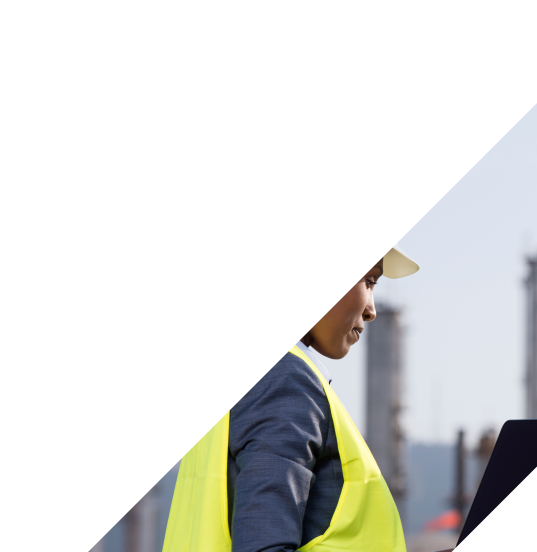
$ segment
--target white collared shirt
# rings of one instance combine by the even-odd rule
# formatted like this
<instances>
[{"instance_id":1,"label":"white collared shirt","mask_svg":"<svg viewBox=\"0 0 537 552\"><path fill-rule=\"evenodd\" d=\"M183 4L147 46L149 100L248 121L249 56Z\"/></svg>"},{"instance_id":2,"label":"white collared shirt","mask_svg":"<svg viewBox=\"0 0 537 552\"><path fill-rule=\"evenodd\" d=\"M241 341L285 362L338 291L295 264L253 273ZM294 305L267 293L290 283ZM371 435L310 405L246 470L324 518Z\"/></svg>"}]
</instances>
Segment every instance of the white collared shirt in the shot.
<instances>
[{"instance_id":1,"label":"white collared shirt","mask_svg":"<svg viewBox=\"0 0 537 552\"><path fill-rule=\"evenodd\" d=\"M300 341L296 344L299 349L305 353L308 357L315 365L330 384L332 380L331 379L330 374L327 369L324 365L321 360L320 354L310 347L307 347Z\"/></svg>"}]
</instances>

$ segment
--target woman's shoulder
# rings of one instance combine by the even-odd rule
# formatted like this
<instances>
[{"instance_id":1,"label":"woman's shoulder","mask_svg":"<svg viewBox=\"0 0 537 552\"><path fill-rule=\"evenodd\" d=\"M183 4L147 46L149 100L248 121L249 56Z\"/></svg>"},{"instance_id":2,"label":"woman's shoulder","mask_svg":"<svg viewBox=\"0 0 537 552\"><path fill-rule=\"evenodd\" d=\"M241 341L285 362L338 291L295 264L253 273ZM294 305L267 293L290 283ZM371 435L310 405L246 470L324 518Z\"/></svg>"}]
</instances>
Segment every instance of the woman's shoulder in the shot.
<instances>
[{"instance_id":1,"label":"woman's shoulder","mask_svg":"<svg viewBox=\"0 0 537 552\"><path fill-rule=\"evenodd\" d=\"M267 378L269 380L277 378L290 382L295 380L311 382L314 386L324 392L322 384L319 378L303 359L288 351L266 375L263 379Z\"/></svg>"},{"instance_id":2,"label":"woman's shoulder","mask_svg":"<svg viewBox=\"0 0 537 552\"><path fill-rule=\"evenodd\" d=\"M320 379L304 361L292 353L287 353L276 364L230 411L230 447L235 451L247 445L266 448L270 442L280 444L281 439L285 438L286 442L285 448L290 448L289 441L300 441L322 451L328 431L330 408Z\"/></svg>"},{"instance_id":3,"label":"woman's shoulder","mask_svg":"<svg viewBox=\"0 0 537 552\"><path fill-rule=\"evenodd\" d=\"M322 389L322 385L319 379L313 370L308 365L306 361L301 359L300 357L288 351L266 374L269 378L278 376L285 376L289 374L292 377L301 374L313 377L319 384Z\"/></svg>"},{"instance_id":4,"label":"woman's shoulder","mask_svg":"<svg viewBox=\"0 0 537 552\"><path fill-rule=\"evenodd\" d=\"M268 400L273 400L279 403L284 403L289 399L297 401L311 401L324 404L327 400L322 384L319 378L306 362L299 357L291 353L286 353L267 373L238 403L244 402L250 405L260 401L264 403Z\"/></svg>"}]
</instances>

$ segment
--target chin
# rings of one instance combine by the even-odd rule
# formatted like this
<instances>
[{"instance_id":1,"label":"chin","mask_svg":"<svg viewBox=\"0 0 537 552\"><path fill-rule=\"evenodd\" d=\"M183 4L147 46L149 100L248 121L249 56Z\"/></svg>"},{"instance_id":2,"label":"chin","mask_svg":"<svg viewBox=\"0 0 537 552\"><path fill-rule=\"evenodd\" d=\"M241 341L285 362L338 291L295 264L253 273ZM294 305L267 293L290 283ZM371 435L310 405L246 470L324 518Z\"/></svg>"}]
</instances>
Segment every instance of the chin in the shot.
<instances>
[{"instance_id":1,"label":"chin","mask_svg":"<svg viewBox=\"0 0 537 552\"><path fill-rule=\"evenodd\" d=\"M335 348L325 351L319 351L322 355L326 357L334 360L338 360L344 358L348 353L350 349L350 346L343 345L339 348Z\"/></svg>"},{"instance_id":2,"label":"chin","mask_svg":"<svg viewBox=\"0 0 537 552\"><path fill-rule=\"evenodd\" d=\"M336 356L334 357L333 358L337 360L344 358L349 352L350 348L347 348L347 349Z\"/></svg>"}]
</instances>

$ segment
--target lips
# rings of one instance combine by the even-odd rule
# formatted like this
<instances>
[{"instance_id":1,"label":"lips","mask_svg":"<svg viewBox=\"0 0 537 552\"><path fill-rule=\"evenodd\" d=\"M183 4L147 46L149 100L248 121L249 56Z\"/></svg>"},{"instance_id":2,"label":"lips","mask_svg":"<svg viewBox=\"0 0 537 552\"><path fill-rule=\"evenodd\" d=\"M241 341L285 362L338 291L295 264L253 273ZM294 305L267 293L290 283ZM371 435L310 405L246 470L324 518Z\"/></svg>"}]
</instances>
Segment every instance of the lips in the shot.
<instances>
[{"instance_id":1,"label":"lips","mask_svg":"<svg viewBox=\"0 0 537 552\"><path fill-rule=\"evenodd\" d=\"M360 328L356 327L352 330L356 338L356 341L358 341L360 337L360 334L363 330L363 328Z\"/></svg>"}]
</instances>

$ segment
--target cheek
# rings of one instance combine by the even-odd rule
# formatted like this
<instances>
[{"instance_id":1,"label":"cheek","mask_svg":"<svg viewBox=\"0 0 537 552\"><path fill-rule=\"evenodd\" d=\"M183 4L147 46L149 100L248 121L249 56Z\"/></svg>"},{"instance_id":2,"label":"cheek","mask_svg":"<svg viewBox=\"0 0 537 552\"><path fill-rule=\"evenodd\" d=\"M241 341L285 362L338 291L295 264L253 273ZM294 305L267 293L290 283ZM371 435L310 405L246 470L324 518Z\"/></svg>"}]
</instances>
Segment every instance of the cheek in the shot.
<instances>
[{"instance_id":1,"label":"cheek","mask_svg":"<svg viewBox=\"0 0 537 552\"><path fill-rule=\"evenodd\" d=\"M370 291L365 288L365 286L358 286L355 290L347 305L346 315L350 317L361 317L366 307L369 297Z\"/></svg>"},{"instance_id":2,"label":"cheek","mask_svg":"<svg viewBox=\"0 0 537 552\"><path fill-rule=\"evenodd\" d=\"M338 314L338 316L333 318L330 325L331 332L336 339L340 339L345 338L348 333L351 332L357 321L360 319L361 313L358 312L356 304L349 304L346 309L342 309Z\"/></svg>"},{"instance_id":3,"label":"cheek","mask_svg":"<svg viewBox=\"0 0 537 552\"><path fill-rule=\"evenodd\" d=\"M334 344L340 342L345 339L355 325L360 322L368 301L370 292L366 287L364 283L361 283L352 290L312 329L312 334L315 340L324 344Z\"/></svg>"},{"instance_id":4,"label":"cheek","mask_svg":"<svg viewBox=\"0 0 537 552\"><path fill-rule=\"evenodd\" d=\"M347 303L345 310L342 311L336 323L340 332L346 333L353 330L352 329L362 318L366 303L362 294L359 296L353 297L354 301Z\"/></svg>"}]
</instances>

